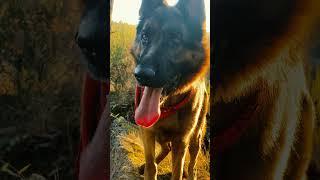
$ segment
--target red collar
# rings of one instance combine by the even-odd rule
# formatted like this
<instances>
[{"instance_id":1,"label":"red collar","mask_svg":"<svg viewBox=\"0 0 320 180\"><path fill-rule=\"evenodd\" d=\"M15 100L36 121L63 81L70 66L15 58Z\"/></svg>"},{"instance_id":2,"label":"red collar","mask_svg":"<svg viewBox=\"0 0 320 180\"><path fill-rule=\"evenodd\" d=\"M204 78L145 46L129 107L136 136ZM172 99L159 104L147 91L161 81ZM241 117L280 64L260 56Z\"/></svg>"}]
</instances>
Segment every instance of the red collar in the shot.
<instances>
[{"instance_id":1,"label":"red collar","mask_svg":"<svg viewBox=\"0 0 320 180\"><path fill-rule=\"evenodd\" d=\"M167 117L175 113L189 101L191 97L192 93L190 93L185 97L178 103L172 106L168 107L161 107L161 113L160 118L162 119ZM137 108L140 102L142 93L143 93L144 87L138 86L137 84L135 94L135 109Z\"/></svg>"},{"instance_id":2,"label":"red collar","mask_svg":"<svg viewBox=\"0 0 320 180\"><path fill-rule=\"evenodd\" d=\"M258 105L252 106L252 109L248 110L246 113L242 113L238 119L234 122L232 126L224 130L213 137L213 149L215 153L221 153L223 152L230 147L238 142L242 136L246 131L254 122L256 118L255 114L256 114L258 107Z\"/></svg>"}]
</instances>

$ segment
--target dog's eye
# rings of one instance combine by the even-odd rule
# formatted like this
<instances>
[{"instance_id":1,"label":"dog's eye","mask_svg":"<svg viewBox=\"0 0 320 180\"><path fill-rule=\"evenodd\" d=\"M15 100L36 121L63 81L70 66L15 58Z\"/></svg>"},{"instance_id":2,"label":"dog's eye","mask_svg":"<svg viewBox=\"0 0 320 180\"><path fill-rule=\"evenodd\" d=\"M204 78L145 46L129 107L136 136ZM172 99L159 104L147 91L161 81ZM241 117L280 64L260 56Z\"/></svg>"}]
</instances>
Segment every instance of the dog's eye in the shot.
<instances>
[{"instance_id":1,"label":"dog's eye","mask_svg":"<svg viewBox=\"0 0 320 180\"><path fill-rule=\"evenodd\" d=\"M148 45L149 41L149 38L147 34L143 32L141 35L141 41L144 46Z\"/></svg>"}]
</instances>

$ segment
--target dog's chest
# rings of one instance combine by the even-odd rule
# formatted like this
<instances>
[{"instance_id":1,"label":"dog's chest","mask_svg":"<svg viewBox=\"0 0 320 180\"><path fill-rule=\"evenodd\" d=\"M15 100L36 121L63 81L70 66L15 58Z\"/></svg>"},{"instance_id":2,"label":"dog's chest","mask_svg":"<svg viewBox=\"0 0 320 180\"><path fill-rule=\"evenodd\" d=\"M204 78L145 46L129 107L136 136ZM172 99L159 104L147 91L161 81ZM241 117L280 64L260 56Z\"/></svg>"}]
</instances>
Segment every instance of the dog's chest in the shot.
<instances>
[{"instance_id":1,"label":"dog's chest","mask_svg":"<svg viewBox=\"0 0 320 180\"><path fill-rule=\"evenodd\" d=\"M185 124L182 123L183 120L179 119L177 114L174 114L164 119L160 119L152 128L158 141L172 141L173 139L173 138L182 136L186 130Z\"/></svg>"},{"instance_id":2,"label":"dog's chest","mask_svg":"<svg viewBox=\"0 0 320 180\"><path fill-rule=\"evenodd\" d=\"M157 133L163 133L167 132L174 133L181 131L181 124L178 118L178 117L177 113L174 113L174 114L170 116L163 119L161 119L154 125L153 130Z\"/></svg>"},{"instance_id":3,"label":"dog's chest","mask_svg":"<svg viewBox=\"0 0 320 180\"><path fill-rule=\"evenodd\" d=\"M190 133L190 132L197 123L199 123L197 120L198 116L195 116L196 111L199 110L200 106L199 105L196 109L192 108L194 103L199 104L203 104L198 101L203 101L203 98L197 98L196 100L195 96L199 94L201 95L201 93L196 94L196 92L188 101L184 106L178 109L174 113L169 116L166 117L161 119L152 127L152 131L155 133L156 137L164 141L170 141L174 138L178 138L186 135ZM185 98L187 94L184 94L174 99L173 98L168 101L167 102L172 105L172 104L176 104Z\"/></svg>"}]
</instances>

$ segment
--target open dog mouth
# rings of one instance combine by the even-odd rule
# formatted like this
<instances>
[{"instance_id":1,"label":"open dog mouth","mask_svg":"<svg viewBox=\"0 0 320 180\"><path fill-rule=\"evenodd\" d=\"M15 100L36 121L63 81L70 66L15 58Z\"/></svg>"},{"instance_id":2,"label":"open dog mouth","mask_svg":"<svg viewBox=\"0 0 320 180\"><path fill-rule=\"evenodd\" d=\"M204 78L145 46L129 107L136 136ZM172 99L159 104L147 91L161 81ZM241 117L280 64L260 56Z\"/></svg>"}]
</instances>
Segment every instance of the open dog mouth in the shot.
<instances>
[{"instance_id":1,"label":"open dog mouth","mask_svg":"<svg viewBox=\"0 0 320 180\"><path fill-rule=\"evenodd\" d=\"M161 95L163 88L153 88L145 86L142 95L141 100L136 110L135 111L135 122L139 125L146 128L153 126L159 119L161 114L160 105L161 99Z\"/></svg>"},{"instance_id":2,"label":"open dog mouth","mask_svg":"<svg viewBox=\"0 0 320 180\"><path fill-rule=\"evenodd\" d=\"M171 83L175 82L176 83L178 81L170 81L170 83L167 83L164 87L160 88L156 88L145 86L142 95L140 102L138 106L135 111L135 123L145 128L148 128L153 126L159 119L161 115L161 106L166 98L168 93L170 92L169 88L166 88L170 85L174 85ZM175 80L178 78L172 78Z\"/></svg>"}]
</instances>

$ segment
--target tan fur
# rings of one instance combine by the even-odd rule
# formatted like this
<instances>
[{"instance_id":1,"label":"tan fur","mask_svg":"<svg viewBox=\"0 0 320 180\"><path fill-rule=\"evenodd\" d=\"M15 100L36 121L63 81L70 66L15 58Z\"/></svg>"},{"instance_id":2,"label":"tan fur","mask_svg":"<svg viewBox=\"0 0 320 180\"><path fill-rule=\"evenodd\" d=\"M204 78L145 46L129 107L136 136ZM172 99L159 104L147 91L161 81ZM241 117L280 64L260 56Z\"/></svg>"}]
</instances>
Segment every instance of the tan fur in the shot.
<instances>
[{"instance_id":1,"label":"tan fur","mask_svg":"<svg viewBox=\"0 0 320 180\"><path fill-rule=\"evenodd\" d=\"M251 92L256 94L254 102L259 106L258 111L253 114L251 118L255 118L255 123L240 140L240 141L229 150L220 155L217 165L217 169L223 171L236 172L238 173L228 173L221 175L220 179L292 179L303 179L310 160L312 149L312 141L314 118L313 104L308 91L305 85L304 74L302 62L286 70L290 71L284 74L280 70L276 75L280 78L281 83L265 78L258 81L255 87ZM227 103L226 107L230 107L219 111L213 111L213 114L218 114L216 120L226 120L226 123L231 123L231 119L224 119L224 114L230 113L231 108L247 108L242 106L241 103L246 104L241 99L239 104ZM240 114L233 117L242 116ZM213 108L220 105L216 104ZM251 150L258 150L254 152Z\"/></svg>"},{"instance_id":2,"label":"tan fur","mask_svg":"<svg viewBox=\"0 0 320 180\"><path fill-rule=\"evenodd\" d=\"M216 179L229 180L281 180L306 179L306 172L312 155L312 150L314 126L315 113L306 80L305 71L306 52L308 37L312 31L313 24L316 16L316 8L319 3L315 1L302 2L300 11L293 17L287 32L280 39L275 39L270 47L260 49L261 51L260 56L254 58L259 59L256 64L249 65L242 72L241 76L235 76L228 81L226 86L217 88L213 101L213 105L214 125L222 129L231 126L234 121L244 113L248 113L249 109L247 104L258 105L258 109L254 112L251 112L251 118L255 119L252 125L240 139L237 143L227 150L221 153L214 155L214 167L216 170ZM235 112L231 117L230 112Z\"/></svg>"},{"instance_id":3,"label":"tan fur","mask_svg":"<svg viewBox=\"0 0 320 180\"><path fill-rule=\"evenodd\" d=\"M194 85L185 93L193 93L192 97L189 102L176 113L164 119L160 119L153 127L147 129L143 128L140 129L142 138L144 145L144 151L146 162L145 166L143 166L145 179L150 180L150 179L154 180L157 176L157 164L166 157L166 155L172 150L172 179L177 180L182 179L183 174L185 157L187 150L189 150L190 156L190 161L188 169L188 179L196 179L196 174L195 169L196 161L205 132L206 126L206 115L208 107L209 98L206 89L204 80L192 84ZM178 103L186 94L179 94L181 95L170 96L164 104L164 106L168 106ZM159 142L162 148L162 150L156 158L155 153L155 141Z\"/></svg>"}]
</instances>

